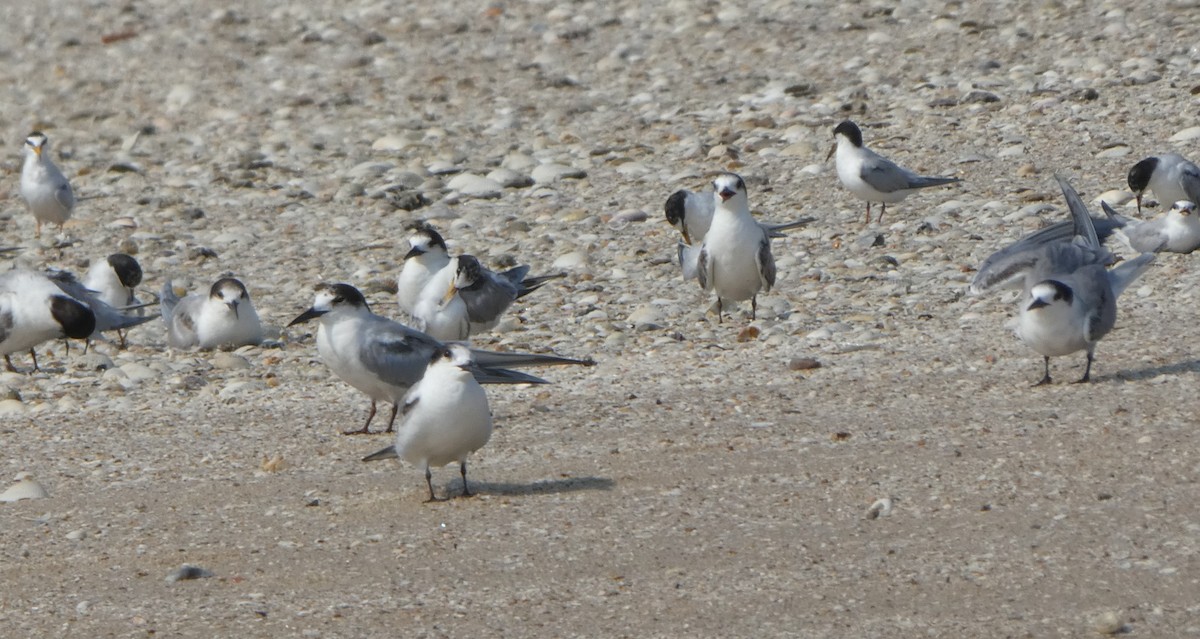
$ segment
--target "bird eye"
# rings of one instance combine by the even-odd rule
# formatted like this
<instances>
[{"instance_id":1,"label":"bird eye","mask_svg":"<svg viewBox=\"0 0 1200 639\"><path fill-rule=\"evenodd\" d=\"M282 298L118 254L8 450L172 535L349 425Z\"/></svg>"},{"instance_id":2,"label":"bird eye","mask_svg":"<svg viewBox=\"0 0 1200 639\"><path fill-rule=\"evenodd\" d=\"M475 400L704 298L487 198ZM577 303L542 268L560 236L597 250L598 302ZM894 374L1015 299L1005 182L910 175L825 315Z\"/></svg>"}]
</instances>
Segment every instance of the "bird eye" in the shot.
<instances>
[{"instance_id":1,"label":"bird eye","mask_svg":"<svg viewBox=\"0 0 1200 639\"><path fill-rule=\"evenodd\" d=\"M345 298L342 296L338 296L333 298L332 303L337 304L345 301Z\"/></svg>"}]
</instances>

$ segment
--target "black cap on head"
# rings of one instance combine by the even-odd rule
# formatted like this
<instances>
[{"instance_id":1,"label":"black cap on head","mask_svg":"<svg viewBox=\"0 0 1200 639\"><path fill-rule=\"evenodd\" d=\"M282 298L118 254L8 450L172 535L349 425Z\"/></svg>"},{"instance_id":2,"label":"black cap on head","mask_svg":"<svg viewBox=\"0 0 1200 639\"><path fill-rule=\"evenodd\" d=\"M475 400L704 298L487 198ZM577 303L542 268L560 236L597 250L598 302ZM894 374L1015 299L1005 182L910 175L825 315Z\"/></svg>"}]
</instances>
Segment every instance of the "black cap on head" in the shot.
<instances>
[{"instance_id":1,"label":"black cap on head","mask_svg":"<svg viewBox=\"0 0 1200 639\"><path fill-rule=\"evenodd\" d=\"M357 307L359 306L366 307L367 305L365 298L359 290L351 285L343 283L326 284L327 289L333 294L334 298L333 300L334 304L344 304Z\"/></svg>"},{"instance_id":2,"label":"black cap on head","mask_svg":"<svg viewBox=\"0 0 1200 639\"><path fill-rule=\"evenodd\" d=\"M445 242L443 238L439 233L432 225L425 221L418 221L410 224L409 228L414 231L423 233L429 236L431 245L440 247L444 250L448 250Z\"/></svg>"},{"instance_id":3,"label":"black cap on head","mask_svg":"<svg viewBox=\"0 0 1200 639\"><path fill-rule=\"evenodd\" d=\"M1135 193L1140 195L1147 189L1152 175L1158 166L1160 160L1156 157L1148 157L1136 163L1129 171L1127 177L1127 182L1131 190Z\"/></svg>"},{"instance_id":4,"label":"black cap on head","mask_svg":"<svg viewBox=\"0 0 1200 639\"><path fill-rule=\"evenodd\" d=\"M66 337L77 339L87 338L94 332L96 324L95 316L88 306L72 298L59 295L55 295L50 297L50 307L51 315L61 327L63 332Z\"/></svg>"},{"instance_id":5,"label":"black cap on head","mask_svg":"<svg viewBox=\"0 0 1200 639\"><path fill-rule=\"evenodd\" d=\"M481 279L483 268L479 261L475 257L468 254L463 254L458 257L457 275L471 283L475 283Z\"/></svg>"},{"instance_id":6,"label":"black cap on head","mask_svg":"<svg viewBox=\"0 0 1200 639\"><path fill-rule=\"evenodd\" d=\"M107 262L116 274L123 285L130 288L136 287L142 282L143 276L143 272L137 260L127 254L121 253L114 253L107 258Z\"/></svg>"},{"instance_id":7,"label":"black cap on head","mask_svg":"<svg viewBox=\"0 0 1200 639\"><path fill-rule=\"evenodd\" d=\"M679 190L672 194L667 200L664 207L667 221L674 226L681 224L685 216L685 204L688 194L687 190Z\"/></svg>"},{"instance_id":8,"label":"black cap on head","mask_svg":"<svg viewBox=\"0 0 1200 639\"><path fill-rule=\"evenodd\" d=\"M852 120L845 120L837 125L834 130L834 135L844 135L855 147L862 147L863 143L862 134L860 129Z\"/></svg>"},{"instance_id":9,"label":"black cap on head","mask_svg":"<svg viewBox=\"0 0 1200 639\"><path fill-rule=\"evenodd\" d=\"M210 289L210 297L220 297L220 291L224 288L231 287L239 290L239 297L248 298L248 291L242 282L236 278L227 277L217 280Z\"/></svg>"}]
</instances>

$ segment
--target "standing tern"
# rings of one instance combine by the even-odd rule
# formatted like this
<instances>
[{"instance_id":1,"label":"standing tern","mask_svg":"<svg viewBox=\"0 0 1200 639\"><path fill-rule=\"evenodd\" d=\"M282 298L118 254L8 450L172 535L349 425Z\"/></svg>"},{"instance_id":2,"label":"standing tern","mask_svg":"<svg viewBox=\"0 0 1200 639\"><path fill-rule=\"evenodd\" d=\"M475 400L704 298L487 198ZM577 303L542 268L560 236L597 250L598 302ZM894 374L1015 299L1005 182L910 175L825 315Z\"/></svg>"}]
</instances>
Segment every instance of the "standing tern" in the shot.
<instances>
[{"instance_id":1,"label":"standing tern","mask_svg":"<svg viewBox=\"0 0 1200 639\"><path fill-rule=\"evenodd\" d=\"M47 151L49 147L48 137L40 131L34 131L26 138L23 148L24 158L20 181L20 193L36 221L36 233L40 238L40 230L43 223L57 224L61 233L64 224L70 218L75 205L76 199L69 181L51 160Z\"/></svg>"},{"instance_id":2,"label":"standing tern","mask_svg":"<svg viewBox=\"0 0 1200 639\"><path fill-rule=\"evenodd\" d=\"M1017 337L1044 357L1044 376L1036 385L1050 384L1049 361L1051 357L1065 356L1085 349L1087 358L1086 370L1078 382L1089 382L1096 344L1115 326L1117 311L1116 299L1154 260L1153 253L1143 254L1110 270L1105 267L1114 260L1113 255L1101 246L1090 215L1078 194L1062 177L1056 176L1068 205L1078 237L1073 242L1055 242L1030 249L1024 264L1024 291L1016 329Z\"/></svg>"},{"instance_id":3,"label":"standing tern","mask_svg":"<svg viewBox=\"0 0 1200 639\"><path fill-rule=\"evenodd\" d=\"M1143 196L1146 190L1152 190L1159 201L1165 203L1186 200L1200 204L1200 167L1178 154L1167 154L1148 157L1136 163L1128 172L1127 183L1136 196L1138 210L1141 214Z\"/></svg>"},{"instance_id":4,"label":"standing tern","mask_svg":"<svg viewBox=\"0 0 1200 639\"><path fill-rule=\"evenodd\" d=\"M467 481L467 457L487 443L492 433L493 426L486 393L472 373L472 352L463 344L452 344L435 351L422 377L404 396L401 426L397 429L396 443L366 457L363 461L398 458L424 470L430 502L437 500L431 482L431 466L440 467L458 461L463 483L463 496L471 496Z\"/></svg>"},{"instance_id":5,"label":"standing tern","mask_svg":"<svg viewBox=\"0 0 1200 639\"><path fill-rule=\"evenodd\" d=\"M84 276L83 285L105 303L117 309L128 312L141 305L135 294L135 288L141 284L143 277L143 272L137 260L131 256L123 253L115 253L102 260L94 260ZM117 330L121 347L125 347L125 338L122 330ZM139 316L145 313L138 308L136 311Z\"/></svg>"},{"instance_id":6,"label":"standing tern","mask_svg":"<svg viewBox=\"0 0 1200 639\"><path fill-rule=\"evenodd\" d=\"M409 238L410 249L404 258L404 264L397 278L397 300L402 311L410 317L413 317L422 292L425 287L435 275L447 268L451 260L445 241L433 226L425 222L417 222L410 225L411 234Z\"/></svg>"},{"instance_id":7,"label":"standing tern","mask_svg":"<svg viewBox=\"0 0 1200 639\"><path fill-rule=\"evenodd\" d=\"M326 365L342 380L371 398L371 410L362 428L345 434L367 434L379 401L391 403L393 408L387 431L391 432L398 408L407 391L420 381L435 353L446 348L442 343L426 334L373 313L360 291L348 284L319 284L312 306L289 323L290 327L319 317L316 339L318 351ZM556 356L524 353L506 353L472 350L473 362L471 369L475 379L482 383L546 383L539 378L512 370L511 367L562 364L593 365L595 361L570 359Z\"/></svg>"},{"instance_id":8,"label":"standing tern","mask_svg":"<svg viewBox=\"0 0 1200 639\"><path fill-rule=\"evenodd\" d=\"M697 277L698 248L706 236L709 229L719 196L716 192L695 192L681 188L669 196L664 206L667 222L680 233L683 239L677 246L677 255L685 280ZM805 217L793 222L778 224L760 224L771 239L786 237L785 231L805 226L816 219L812 217Z\"/></svg>"},{"instance_id":9,"label":"standing tern","mask_svg":"<svg viewBox=\"0 0 1200 639\"><path fill-rule=\"evenodd\" d=\"M158 315L136 316L125 313L125 306L117 308L109 304L95 291L88 288L77 279L75 275L67 271L57 270L48 270L44 273L60 290L75 299L86 304L92 312L95 318L94 329L86 338L98 337L102 332L115 331L120 332L155 319ZM124 339L122 335L121 342L124 347Z\"/></svg>"},{"instance_id":10,"label":"standing tern","mask_svg":"<svg viewBox=\"0 0 1200 639\"><path fill-rule=\"evenodd\" d=\"M43 274L14 268L0 276L0 354L4 355L8 371L16 372L8 357L13 353L29 349L33 357L34 369L37 369L36 355L32 351L33 347L53 339L63 338L86 339L96 328L96 316L87 304L63 292L53 281Z\"/></svg>"},{"instance_id":11,"label":"standing tern","mask_svg":"<svg viewBox=\"0 0 1200 639\"><path fill-rule=\"evenodd\" d=\"M168 328L168 342L173 348L184 349L196 347L201 349L230 348L261 343L263 339L263 328L244 283L234 278L226 277L218 280L210 287L208 295L192 294L180 299L176 293L170 280L164 284L161 295L161 315Z\"/></svg>"},{"instance_id":12,"label":"standing tern","mask_svg":"<svg viewBox=\"0 0 1200 639\"><path fill-rule=\"evenodd\" d=\"M881 209L877 222L881 222L886 209L886 203L899 203L915 190L959 182L960 178L921 176L894 163L864 146L861 130L854 122L847 120L840 123L834 130L835 142L826 158L826 162L836 151L836 172L843 186L856 196L867 202L866 223L870 224L870 208L872 202L881 202Z\"/></svg>"},{"instance_id":13,"label":"standing tern","mask_svg":"<svg viewBox=\"0 0 1200 639\"><path fill-rule=\"evenodd\" d=\"M770 291L776 280L776 269L767 231L755 221L750 212L746 187L742 178L736 174L723 173L714 180L713 185L717 200L711 224L700 247L696 262L697 278L703 290L717 292L718 323L722 321L724 303L749 299L752 303L752 319L756 318L757 293ZM685 265L689 259L682 255Z\"/></svg>"}]
</instances>

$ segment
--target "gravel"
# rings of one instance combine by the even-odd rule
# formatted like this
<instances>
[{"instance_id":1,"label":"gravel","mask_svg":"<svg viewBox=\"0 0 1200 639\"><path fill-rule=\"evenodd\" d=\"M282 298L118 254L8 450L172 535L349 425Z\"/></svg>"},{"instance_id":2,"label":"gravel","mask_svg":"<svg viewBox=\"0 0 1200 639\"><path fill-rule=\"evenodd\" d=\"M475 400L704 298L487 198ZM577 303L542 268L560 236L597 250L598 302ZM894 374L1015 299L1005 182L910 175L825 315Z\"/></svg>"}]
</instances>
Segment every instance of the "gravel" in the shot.
<instances>
[{"instance_id":1,"label":"gravel","mask_svg":"<svg viewBox=\"0 0 1200 639\"><path fill-rule=\"evenodd\" d=\"M46 3L0 4L0 112L10 151L0 163L0 246L22 246L14 265L76 269L117 250L136 251L151 291L170 278L193 291L228 273L244 280L268 329L268 343L227 353L168 352L159 322L131 330L129 348L42 346L35 374L0 373L0 478L30 471L49 496L0 504L0 623L8 636L811 636L815 637L1200 636L1198 599L1196 390L1200 354L1189 342L1200 276L1189 255L1166 255L1122 298L1118 327L1098 346L1093 385L1066 384L1082 372L1083 355L1053 360L1054 385L1031 390L1042 361L1010 334L1015 295L965 296L974 265L1008 241L1067 215L1052 175L1061 170L1090 203L1099 197L1134 215L1123 178L1136 159L1172 149L1197 158L1200 51L1193 46L1195 2L1118 3L749 2L299 3L268 0L231 8L211 2ZM554 385L488 389L498 431L470 463L474 498L424 505L421 472L395 463L360 463L389 438L339 435L363 421L369 403L320 364L310 327L283 328L310 304L317 281L350 281L364 290L378 313L395 316L394 279L406 251L404 225L431 219L456 252L566 275L526 298L476 346L596 357L597 367L546 370ZM817 219L774 243L779 281L750 323L747 304L719 325L694 282L682 283L661 205L676 188L701 189L719 169L741 173L762 220ZM863 229L863 204L841 189L825 156L835 123L850 116L862 126L867 144L916 171L964 179L889 207L885 224ZM52 155L83 198L63 237L33 238L34 222L17 196L21 139L35 128L50 135ZM461 490L453 467L434 470L438 493ZM202 566L209 579L163 582L181 566Z\"/></svg>"}]
</instances>

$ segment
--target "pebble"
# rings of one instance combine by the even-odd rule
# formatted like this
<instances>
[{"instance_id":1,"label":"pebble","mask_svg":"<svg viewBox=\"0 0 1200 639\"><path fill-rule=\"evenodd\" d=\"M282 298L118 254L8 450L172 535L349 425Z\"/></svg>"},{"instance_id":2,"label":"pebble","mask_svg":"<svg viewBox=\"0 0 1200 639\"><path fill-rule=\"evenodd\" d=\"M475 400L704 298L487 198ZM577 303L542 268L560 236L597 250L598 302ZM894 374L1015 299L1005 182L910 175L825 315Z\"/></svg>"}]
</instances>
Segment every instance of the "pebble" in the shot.
<instances>
[{"instance_id":1,"label":"pebble","mask_svg":"<svg viewBox=\"0 0 1200 639\"><path fill-rule=\"evenodd\" d=\"M446 187L467 197L481 199L490 199L500 197L504 187L496 181L470 173L460 173L449 180Z\"/></svg>"},{"instance_id":2,"label":"pebble","mask_svg":"<svg viewBox=\"0 0 1200 639\"><path fill-rule=\"evenodd\" d=\"M1200 126L1192 126L1179 131L1168 139L1172 142L1185 142L1200 138Z\"/></svg>"},{"instance_id":3,"label":"pebble","mask_svg":"<svg viewBox=\"0 0 1200 639\"><path fill-rule=\"evenodd\" d=\"M534 179L528 175L518 172L508 168L501 167L493 170L486 175L487 179L500 185L505 188L524 188L534 185Z\"/></svg>"},{"instance_id":4,"label":"pebble","mask_svg":"<svg viewBox=\"0 0 1200 639\"><path fill-rule=\"evenodd\" d=\"M26 472L22 472L17 474L15 478L16 482L0 494L0 503L10 503L22 500L31 499L39 499L48 497L49 495L45 488L35 479L31 473Z\"/></svg>"},{"instance_id":5,"label":"pebble","mask_svg":"<svg viewBox=\"0 0 1200 639\"><path fill-rule=\"evenodd\" d=\"M215 577L214 573L202 567L186 564L169 573L165 578L165 582L172 583L181 581Z\"/></svg>"},{"instance_id":6,"label":"pebble","mask_svg":"<svg viewBox=\"0 0 1200 639\"><path fill-rule=\"evenodd\" d=\"M221 351L214 354L210 361L215 368L223 370L245 370L251 368L251 364L248 359L240 355L233 353Z\"/></svg>"},{"instance_id":7,"label":"pebble","mask_svg":"<svg viewBox=\"0 0 1200 639\"><path fill-rule=\"evenodd\" d=\"M587 171L556 163L547 163L539 165L531 171L531 177L536 184L552 184L564 179L579 179L587 176Z\"/></svg>"}]
</instances>

